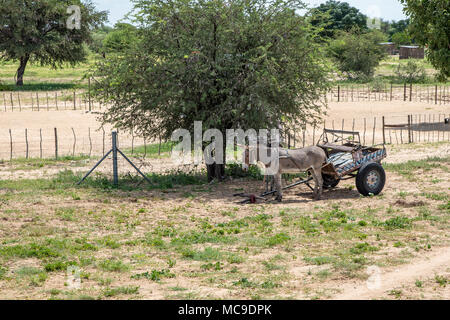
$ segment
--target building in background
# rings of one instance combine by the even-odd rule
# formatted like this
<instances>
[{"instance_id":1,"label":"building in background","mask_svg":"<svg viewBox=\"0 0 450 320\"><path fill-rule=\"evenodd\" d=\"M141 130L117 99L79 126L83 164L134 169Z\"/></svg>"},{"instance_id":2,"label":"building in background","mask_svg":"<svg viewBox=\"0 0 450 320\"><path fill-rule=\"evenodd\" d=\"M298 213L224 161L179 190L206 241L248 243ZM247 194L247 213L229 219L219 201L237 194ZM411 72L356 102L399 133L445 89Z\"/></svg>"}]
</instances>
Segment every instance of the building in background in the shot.
<instances>
[{"instance_id":1,"label":"building in background","mask_svg":"<svg viewBox=\"0 0 450 320\"><path fill-rule=\"evenodd\" d=\"M425 55L425 53L424 48L422 48L418 46L400 46L400 59L408 59L412 58L417 59L424 59Z\"/></svg>"},{"instance_id":2,"label":"building in background","mask_svg":"<svg viewBox=\"0 0 450 320\"><path fill-rule=\"evenodd\" d=\"M395 55L399 54L399 52L396 45L394 43L390 42L384 42L379 44L381 45L385 48L386 52L390 55Z\"/></svg>"}]
</instances>

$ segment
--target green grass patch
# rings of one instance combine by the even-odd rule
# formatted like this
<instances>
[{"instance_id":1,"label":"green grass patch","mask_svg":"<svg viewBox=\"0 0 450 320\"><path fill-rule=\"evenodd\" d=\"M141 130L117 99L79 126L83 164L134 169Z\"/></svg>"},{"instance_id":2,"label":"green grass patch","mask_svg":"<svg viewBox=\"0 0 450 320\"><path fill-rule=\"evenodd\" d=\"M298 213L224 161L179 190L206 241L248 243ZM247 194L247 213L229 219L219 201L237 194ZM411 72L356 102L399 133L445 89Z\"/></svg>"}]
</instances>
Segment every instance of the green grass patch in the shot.
<instances>
[{"instance_id":1,"label":"green grass patch","mask_svg":"<svg viewBox=\"0 0 450 320\"><path fill-rule=\"evenodd\" d=\"M153 281L159 281L163 278L174 278L175 274L166 269L162 269L164 270L153 270L150 272L146 272L138 274L131 276L132 279L147 279Z\"/></svg>"}]
</instances>

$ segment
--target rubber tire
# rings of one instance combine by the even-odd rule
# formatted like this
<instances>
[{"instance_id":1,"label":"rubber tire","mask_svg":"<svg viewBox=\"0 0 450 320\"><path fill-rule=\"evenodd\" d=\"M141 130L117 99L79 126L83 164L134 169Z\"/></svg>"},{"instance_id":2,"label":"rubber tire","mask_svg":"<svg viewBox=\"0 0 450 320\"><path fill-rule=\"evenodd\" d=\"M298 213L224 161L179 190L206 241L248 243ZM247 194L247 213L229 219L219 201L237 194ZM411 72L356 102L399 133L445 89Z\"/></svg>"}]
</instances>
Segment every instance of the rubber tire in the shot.
<instances>
[{"instance_id":1,"label":"rubber tire","mask_svg":"<svg viewBox=\"0 0 450 320\"><path fill-rule=\"evenodd\" d=\"M339 184L340 180L341 179L337 179L332 176L324 174L322 174L323 182L323 188L326 189L330 189L335 187Z\"/></svg>"},{"instance_id":2,"label":"rubber tire","mask_svg":"<svg viewBox=\"0 0 450 320\"><path fill-rule=\"evenodd\" d=\"M386 175L383 167L378 163L374 162L370 162L362 166L358 172L356 179L356 186L360 194L364 196L375 195L380 194L383 189L385 185L386 179ZM368 187L366 183L368 175L373 171L377 171L380 180L377 186L372 189Z\"/></svg>"}]
</instances>

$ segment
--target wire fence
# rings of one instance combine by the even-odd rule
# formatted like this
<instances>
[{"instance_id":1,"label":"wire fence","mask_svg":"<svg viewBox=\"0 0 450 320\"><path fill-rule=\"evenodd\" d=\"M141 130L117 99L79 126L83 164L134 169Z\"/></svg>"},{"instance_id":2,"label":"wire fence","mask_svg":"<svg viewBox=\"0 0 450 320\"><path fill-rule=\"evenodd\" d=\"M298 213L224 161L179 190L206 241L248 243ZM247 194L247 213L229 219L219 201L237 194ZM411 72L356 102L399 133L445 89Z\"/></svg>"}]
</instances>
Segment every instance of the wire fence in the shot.
<instances>
[{"instance_id":1,"label":"wire fence","mask_svg":"<svg viewBox=\"0 0 450 320\"><path fill-rule=\"evenodd\" d=\"M284 137L284 144L290 148L300 148L318 143L325 128L330 129L360 132L361 142L364 145L391 144L402 144L418 142L425 143L450 141L450 125L448 121L450 114L415 114L402 116L381 116L369 118L349 118L338 120L328 120L314 126L309 125L291 129ZM73 156L84 155L90 157L102 156L109 150L112 130L101 127L82 129L69 128L21 129L6 129L0 128L0 160L9 160L23 158L56 158L64 156ZM128 150L132 155L138 147L153 144L159 144L158 153L161 153L161 145L165 142L160 139L153 139L140 137L128 132L119 132L119 147Z\"/></svg>"},{"instance_id":2,"label":"wire fence","mask_svg":"<svg viewBox=\"0 0 450 320\"><path fill-rule=\"evenodd\" d=\"M340 85L331 89L326 96L327 100L331 102L352 102L375 101L392 101L421 102L439 105L450 103L450 86L444 85L425 86L408 84L400 85L389 84L373 85L370 84L364 87L360 85ZM58 90L60 91L37 92L0 92L0 99L2 99L0 106L0 111L7 112L12 112L29 110L34 111L67 110L84 110L88 111L101 110L106 104L105 102L96 100L93 98L90 90Z\"/></svg>"},{"instance_id":3,"label":"wire fence","mask_svg":"<svg viewBox=\"0 0 450 320\"><path fill-rule=\"evenodd\" d=\"M438 105L446 104L450 103L450 86L444 85L425 86L421 85L406 84L400 85L388 84L370 85L370 84L366 86L350 85L340 85L331 89L327 96L328 101L333 102L354 102L377 101L393 101L416 102L420 102Z\"/></svg>"},{"instance_id":4,"label":"wire fence","mask_svg":"<svg viewBox=\"0 0 450 320\"><path fill-rule=\"evenodd\" d=\"M60 91L34 92L0 92L0 98L2 99L2 103L0 106L0 112L41 111L87 110L88 111L101 110L105 103L93 99L89 90L58 90Z\"/></svg>"}]
</instances>

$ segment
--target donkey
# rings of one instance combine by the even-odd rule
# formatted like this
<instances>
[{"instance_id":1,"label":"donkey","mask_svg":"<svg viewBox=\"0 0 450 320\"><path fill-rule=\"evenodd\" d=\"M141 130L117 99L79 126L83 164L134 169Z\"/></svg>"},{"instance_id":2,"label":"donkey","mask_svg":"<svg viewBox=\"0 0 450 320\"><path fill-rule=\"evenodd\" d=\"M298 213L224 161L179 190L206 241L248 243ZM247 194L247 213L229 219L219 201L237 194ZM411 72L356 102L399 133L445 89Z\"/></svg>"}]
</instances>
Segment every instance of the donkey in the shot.
<instances>
[{"instance_id":1,"label":"donkey","mask_svg":"<svg viewBox=\"0 0 450 320\"><path fill-rule=\"evenodd\" d=\"M288 149L279 149L279 165L277 170L274 175L275 188L277 192L276 200L281 202L283 198L282 179L282 173L298 173L308 171L310 172L315 182L314 193L314 200L320 200L323 189L322 168L327 160L326 152L321 148L316 146L311 146L301 149L290 150ZM250 159L261 162L260 151L267 155L270 160L271 154L271 148L260 145L255 146L257 147L246 147L243 156L243 166L244 170L248 170L250 163ZM271 163L265 164L266 169L270 167Z\"/></svg>"}]
</instances>

